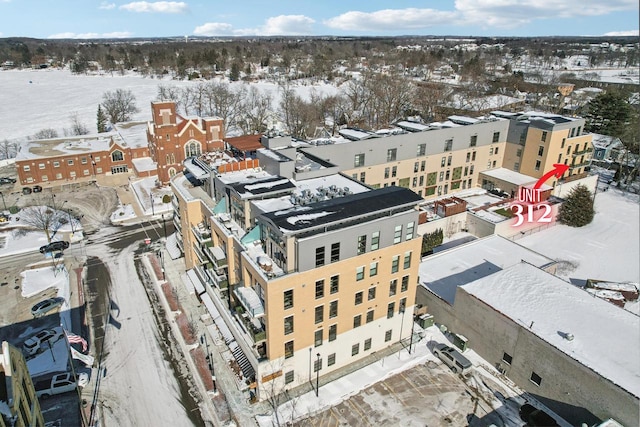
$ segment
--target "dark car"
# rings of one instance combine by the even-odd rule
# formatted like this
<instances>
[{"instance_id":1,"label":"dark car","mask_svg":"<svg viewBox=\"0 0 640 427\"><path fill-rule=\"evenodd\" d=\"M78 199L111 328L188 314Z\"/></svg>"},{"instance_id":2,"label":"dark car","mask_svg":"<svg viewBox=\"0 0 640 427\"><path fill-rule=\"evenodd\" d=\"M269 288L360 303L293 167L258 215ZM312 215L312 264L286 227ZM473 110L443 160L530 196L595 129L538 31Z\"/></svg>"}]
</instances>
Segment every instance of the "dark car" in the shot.
<instances>
[{"instance_id":1,"label":"dark car","mask_svg":"<svg viewBox=\"0 0 640 427\"><path fill-rule=\"evenodd\" d=\"M32 189L29 187L23 187L22 190L22 194L27 195L32 193Z\"/></svg>"},{"instance_id":2,"label":"dark car","mask_svg":"<svg viewBox=\"0 0 640 427\"><path fill-rule=\"evenodd\" d=\"M43 316L50 311L56 308L61 306L64 302L64 298L58 297L54 297L56 298L51 298L43 300L32 306L31 311L32 315L37 318Z\"/></svg>"},{"instance_id":3,"label":"dark car","mask_svg":"<svg viewBox=\"0 0 640 427\"><path fill-rule=\"evenodd\" d=\"M42 187L38 185L34 186L33 187L33 192L35 193L42 192Z\"/></svg>"},{"instance_id":4,"label":"dark car","mask_svg":"<svg viewBox=\"0 0 640 427\"><path fill-rule=\"evenodd\" d=\"M39 249L41 253L47 253L57 251L62 251L68 248L69 246L69 242L65 241L55 241L43 246Z\"/></svg>"},{"instance_id":5,"label":"dark car","mask_svg":"<svg viewBox=\"0 0 640 427\"><path fill-rule=\"evenodd\" d=\"M16 179L8 177L0 177L0 184L14 184L16 181Z\"/></svg>"}]
</instances>

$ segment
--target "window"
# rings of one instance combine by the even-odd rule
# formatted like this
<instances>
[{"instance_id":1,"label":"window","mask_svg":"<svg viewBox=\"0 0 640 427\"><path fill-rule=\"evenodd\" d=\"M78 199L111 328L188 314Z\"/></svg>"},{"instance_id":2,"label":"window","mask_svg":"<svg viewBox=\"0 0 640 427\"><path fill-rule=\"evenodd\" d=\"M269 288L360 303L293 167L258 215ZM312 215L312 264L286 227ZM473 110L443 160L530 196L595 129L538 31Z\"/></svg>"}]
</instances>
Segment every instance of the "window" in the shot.
<instances>
[{"instance_id":1,"label":"window","mask_svg":"<svg viewBox=\"0 0 640 427\"><path fill-rule=\"evenodd\" d=\"M81 160L81 164L87 164L87 159L86 157L82 157Z\"/></svg>"},{"instance_id":2,"label":"window","mask_svg":"<svg viewBox=\"0 0 640 427\"><path fill-rule=\"evenodd\" d=\"M575 134L575 128L572 128L570 133L570 137L573 138Z\"/></svg>"},{"instance_id":3,"label":"window","mask_svg":"<svg viewBox=\"0 0 640 427\"><path fill-rule=\"evenodd\" d=\"M384 171L384 178L387 179L389 178L390 174L390 168L388 167L386 167Z\"/></svg>"},{"instance_id":4,"label":"window","mask_svg":"<svg viewBox=\"0 0 640 427\"><path fill-rule=\"evenodd\" d=\"M365 267L363 266L356 268L356 280L359 281L364 279L364 273Z\"/></svg>"},{"instance_id":5,"label":"window","mask_svg":"<svg viewBox=\"0 0 640 427\"><path fill-rule=\"evenodd\" d=\"M284 318L284 334L286 335L290 334L294 332L294 318L293 316L289 316Z\"/></svg>"},{"instance_id":6,"label":"window","mask_svg":"<svg viewBox=\"0 0 640 427\"><path fill-rule=\"evenodd\" d=\"M404 256L404 259L403 268L406 269L410 268L411 264L411 252L406 252Z\"/></svg>"},{"instance_id":7,"label":"window","mask_svg":"<svg viewBox=\"0 0 640 427\"><path fill-rule=\"evenodd\" d=\"M424 177L422 174L419 178L419 184L418 184L421 188L424 184Z\"/></svg>"},{"instance_id":8,"label":"window","mask_svg":"<svg viewBox=\"0 0 640 427\"><path fill-rule=\"evenodd\" d=\"M576 136L580 136L581 134L581 128L580 125L577 129L576 134Z\"/></svg>"},{"instance_id":9,"label":"window","mask_svg":"<svg viewBox=\"0 0 640 427\"><path fill-rule=\"evenodd\" d=\"M467 152L466 155L466 162L469 162L471 157L471 153L469 152Z\"/></svg>"},{"instance_id":10,"label":"window","mask_svg":"<svg viewBox=\"0 0 640 427\"><path fill-rule=\"evenodd\" d=\"M336 356L334 352L327 357L327 366L331 366L335 364L335 362Z\"/></svg>"},{"instance_id":11,"label":"window","mask_svg":"<svg viewBox=\"0 0 640 427\"><path fill-rule=\"evenodd\" d=\"M446 157L442 157L441 160L441 167L444 167L446 163Z\"/></svg>"},{"instance_id":12,"label":"window","mask_svg":"<svg viewBox=\"0 0 640 427\"><path fill-rule=\"evenodd\" d=\"M318 299L324 297L324 280L317 280L315 284L315 298Z\"/></svg>"},{"instance_id":13,"label":"window","mask_svg":"<svg viewBox=\"0 0 640 427\"><path fill-rule=\"evenodd\" d=\"M409 279L409 275L407 275L402 277L401 286L401 292L406 292L408 289Z\"/></svg>"},{"instance_id":14,"label":"window","mask_svg":"<svg viewBox=\"0 0 640 427\"><path fill-rule=\"evenodd\" d=\"M415 162L414 165L414 173L417 173L419 170L419 162Z\"/></svg>"},{"instance_id":15,"label":"window","mask_svg":"<svg viewBox=\"0 0 640 427\"><path fill-rule=\"evenodd\" d=\"M314 361L314 368L313 372L317 372L322 369L322 358L316 358Z\"/></svg>"},{"instance_id":16,"label":"window","mask_svg":"<svg viewBox=\"0 0 640 427\"><path fill-rule=\"evenodd\" d=\"M449 139L445 141L444 150L445 152L453 150L452 149L453 140Z\"/></svg>"},{"instance_id":17,"label":"window","mask_svg":"<svg viewBox=\"0 0 640 427\"><path fill-rule=\"evenodd\" d=\"M56 179L62 179L62 173L56 173Z\"/></svg>"},{"instance_id":18,"label":"window","mask_svg":"<svg viewBox=\"0 0 640 427\"><path fill-rule=\"evenodd\" d=\"M495 153L497 156L499 148L500 147L495 147L494 151L494 155Z\"/></svg>"},{"instance_id":19,"label":"window","mask_svg":"<svg viewBox=\"0 0 640 427\"><path fill-rule=\"evenodd\" d=\"M419 144L417 148L417 156L424 156L426 153L426 144Z\"/></svg>"},{"instance_id":20,"label":"window","mask_svg":"<svg viewBox=\"0 0 640 427\"><path fill-rule=\"evenodd\" d=\"M503 354L502 361L506 363L507 364L511 365L512 361L512 356L505 352Z\"/></svg>"},{"instance_id":21,"label":"window","mask_svg":"<svg viewBox=\"0 0 640 427\"><path fill-rule=\"evenodd\" d=\"M337 301L333 301L330 303L329 314L329 318L332 318L337 317L338 313L338 301L336 300Z\"/></svg>"},{"instance_id":22,"label":"window","mask_svg":"<svg viewBox=\"0 0 640 427\"><path fill-rule=\"evenodd\" d=\"M24 171L30 171L30 166L28 165L24 165L23 168Z\"/></svg>"},{"instance_id":23,"label":"window","mask_svg":"<svg viewBox=\"0 0 640 427\"><path fill-rule=\"evenodd\" d=\"M352 345L352 356L354 356L358 354L359 352L359 343Z\"/></svg>"},{"instance_id":24,"label":"window","mask_svg":"<svg viewBox=\"0 0 640 427\"><path fill-rule=\"evenodd\" d=\"M371 338L369 338L364 341L364 351L366 351L370 349L371 348L371 344L372 342Z\"/></svg>"},{"instance_id":25,"label":"window","mask_svg":"<svg viewBox=\"0 0 640 427\"><path fill-rule=\"evenodd\" d=\"M315 307L315 324L317 324L323 322L324 306L323 305Z\"/></svg>"},{"instance_id":26,"label":"window","mask_svg":"<svg viewBox=\"0 0 640 427\"><path fill-rule=\"evenodd\" d=\"M492 155L493 155L493 150L494 150L492 146L489 151L489 154Z\"/></svg>"},{"instance_id":27,"label":"window","mask_svg":"<svg viewBox=\"0 0 640 427\"><path fill-rule=\"evenodd\" d=\"M561 163L562 159L562 155L561 152L558 156L558 158L557 163Z\"/></svg>"},{"instance_id":28,"label":"window","mask_svg":"<svg viewBox=\"0 0 640 427\"><path fill-rule=\"evenodd\" d=\"M390 283L389 296L393 296L396 295L397 289L397 279L394 279L390 281Z\"/></svg>"},{"instance_id":29,"label":"window","mask_svg":"<svg viewBox=\"0 0 640 427\"><path fill-rule=\"evenodd\" d=\"M83 175L87 176L89 175L89 171L90 170L86 169L84 170L83 171Z\"/></svg>"},{"instance_id":30,"label":"window","mask_svg":"<svg viewBox=\"0 0 640 427\"><path fill-rule=\"evenodd\" d=\"M60 162L58 161L53 161L53 167L57 168L60 167Z\"/></svg>"},{"instance_id":31,"label":"window","mask_svg":"<svg viewBox=\"0 0 640 427\"><path fill-rule=\"evenodd\" d=\"M317 247L316 250L315 259L315 263L316 267L324 266L325 262L325 247Z\"/></svg>"},{"instance_id":32,"label":"window","mask_svg":"<svg viewBox=\"0 0 640 427\"><path fill-rule=\"evenodd\" d=\"M422 172L424 172L426 168L426 161L422 160L424 161L421 161L420 170Z\"/></svg>"},{"instance_id":33,"label":"window","mask_svg":"<svg viewBox=\"0 0 640 427\"><path fill-rule=\"evenodd\" d=\"M391 318L394 316L395 306L395 302L392 302L388 304L387 317L387 318Z\"/></svg>"},{"instance_id":34,"label":"window","mask_svg":"<svg viewBox=\"0 0 640 427\"><path fill-rule=\"evenodd\" d=\"M448 156L447 161L447 166L450 166L452 162L452 156Z\"/></svg>"},{"instance_id":35,"label":"window","mask_svg":"<svg viewBox=\"0 0 640 427\"><path fill-rule=\"evenodd\" d=\"M284 292L284 310L292 308L294 304L293 289L285 291Z\"/></svg>"},{"instance_id":36,"label":"window","mask_svg":"<svg viewBox=\"0 0 640 427\"><path fill-rule=\"evenodd\" d=\"M447 170L445 176L445 180L449 180L450 178L450 170Z\"/></svg>"},{"instance_id":37,"label":"window","mask_svg":"<svg viewBox=\"0 0 640 427\"><path fill-rule=\"evenodd\" d=\"M395 227L394 234L394 239L393 243L396 244L401 242L402 236L402 225L399 225Z\"/></svg>"},{"instance_id":38,"label":"window","mask_svg":"<svg viewBox=\"0 0 640 427\"><path fill-rule=\"evenodd\" d=\"M356 328L361 326L361 315L355 315L353 319L353 328Z\"/></svg>"},{"instance_id":39,"label":"window","mask_svg":"<svg viewBox=\"0 0 640 427\"><path fill-rule=\"evenodd\" d=\"M285 384L289 384L293 382L294 380L294 372L293 370L285 373Z\"/></svg>"},{"instance_id":40,"label":"window","mask_svg":"<svg viewBox=\"0 0 640 427\"><path fill-rule=\"evenodd\" d=\"M515 162L514 165L514 170L515 172L519 172L520 164L519 162Z\"/></svg>"},{"instance_id":41,"label":"window","mask_svg":"<svg viewBox=\"0 0 640 427\"><path fill-rule=\"evenodd\" d=\"M337 275L330 277L330 294L334 294L338 292L339 290L339 276Z\"/></svg>"},{"instance_id":42,"label":"window","mask_svg":"<svg viewBox=\"0 0 640 427\"><path fill-rule=\"evenodd\" d=\"M293 356L294 354L294 341L289 341L284 344L284 346L285 358L289 358Z\"/></svg>"},{"instance_id":43,"label":"window","mask_svg":"<svg viewBox=\"0 0 640 427\"><path fill-rule=\"evenodd\" d=\"M494 143L499 142L500 138L500 132L494 132L493 135L492 142Z\"/></svg>"},{"instance_id":44,"label":"window","mask_svg":"<svg viewBox=\"0 0 640 427\"><path fill-rule=\"evenodd\" d=\"M571 152L571 146L569 146L568 145L566 154L569 155Z\"/></svg>"},{"instance_id":45,"label":"window","mask_svg":"<svg viewBox=\"0 0 640 427\"><path fill-rule=\"evenodd\" d=\"M439 176L439 182L443 181L444 179L444 171L440 171Z\"/></svg>"},{"instance_id":46,"label":"window","mask_svg":"<svg viewBox=\"0 0 640 427\"><path fill-rule=\"evenodd\" d=\"M400 301L399 306L399 311L400 313L404 313L405 312L406 304L406 298L402 298Z\"/></svg>"},{"instance_id":47,"label":"window","mask_svg":"<svg viewBox=\"0 0 640 427\"><path fill-rule=\"evenodd\" d=\"M413 238L415 223L413 222L411 222L407 224L406 232L405 236L405 240L410 240Z\"/></svg>"},{"instance_id":48,"label":"window","mask_svg":"<svg viewBox=\"0 0 640 427\"><path fill-rule=\"evenodd\" d=\"M387 149L387 162L394 161L396 160L397 152L397 148Z\"/></svg>"},{"instance_id":49,"label":"window","mask_svg":"<svg viewBox=\"0 0 640 427\"><path fill-rule=\"evenodd\" d=\"M468 174L469 169L470 168L466 167L464 169L464 176L467 176Z\"/></svg>"},{"instance_id":50,"label":"window","mask_svg":"<svg viewBox=\"0 0 640 427\"><path fill-rule=\"evenodd\" d=\"M38 169L45 169L45 164L43 163L39 163L38 167L40 168Z\"/></svg>"},{"instance_id":51,"label":"window","mask_svg":"<svg viewBox=\"0 0 640 427\"><path fill-rule=\"evenodd\" d=\"M378 231L374 232L373 231L371 242L371 250L377 250L379 247L380 232Z\"/></svg>"},{"instance_id":52,"label":"window","mask_svg":"<svg viewBox=\"0 0 640 427\"><path fill-rule=\"evenodd\" d=\"M561 148L562 150L565 146L566 140L566 138L562 138L561 145L560 149Z\"/></svg>"},{"instance_id":53,"label":"window","mask_svg":"<svg viewBox=\"0 0 640 427\"><path fill-rule=\"evenodd\" d=\"M399 269L399 261L400 257L399 255L395 255L392 260L391 273L397 273Z\"/></svg>"},{"instance_id":54,"label":"window","mask_svg":"<svg viewBox=\"0 0 640 427\"><path fill-rule=\"evenodd\" d=\"M470 142L469 147L475 147L477 143L477 135L472 135L470 138Z\"/></svg>"},{"instance_id":55,"label":"window","mask_svg":"<svg viewBox=\"0 0 640 427\"><path fill-rule=\"evenodd\" d=\"M472 152L472 156L471 160L474 161L476 160L476 151L474 151Z\"/></svg>"},{"instance_id":56,"label":"window","mask_svg":"<svg viewBox=\"0 0 640 427\"><path fill-rule=\"evenodd\" d=\"M335 262L339 261L340 257L340 243L339 242L331 244L331 249L330 262Z\"/></svg>"},{"instance_id":57,"label":"window","mask_svg":"<svg viewBox=\"0 0 640 427\"><path fill-rule=\"evenodd\" d=\"M364 292L360 291L356 293L354 299L354 304L357 305L361 304L363 301L363 293Z\"/></svg>"},{"instance_id":58,"label":"window","mask_svg":"<svg viewBox=\"0 0 640 427\"><path fill-rule=\"evenodd\" d=\"M370 264L370 271L369 276L372 277L377 275L378 269L378 262L375 262Z\"/></svg>"},{"instance_id":59,"label":"window","mask_svg":"<svg viewBox=\"0 0 640 427\"><path fill-rule=\"evenodd\" d=\"M358 255L364 254L366 251L366 245L367 237L366 235L362 235L358 237L357 252Z\"/></svg>"},{"instance_id":60,"label":"window","mask_svg":"<svg viewBox=\"0 0 640 427\"><path fill-rule=\"evenodd\" d=\"M41 179L43 180L41 181L48 181L48 176L46 175L42 175Z\"/></svg>"},{"instance_id":61,"label":"window","mask_svg":"<svg viewBox=\"0 0 640 427\"><path fill-rule=\"evenodd\" d=\"M368 289L368 301L375 299L376 293L376 287L372 287Z\"/></svg>"},{"instance_id":62,"label":"window","mask_svg":"<svg viewBox=\"0 0 640 427\"><path fill-rule=\"evenodd\" d=\"M542 379L537 373L533 372L531 374L530 381L534 383L535 385L540 386L541 384Z\"/></svg>"},{"instance_id":63,"label":"window","mask_svg":"<svg viewBox=\"0 0 640 427\"><path fill-rule=\"evenodd\" d=\"M369 310L366 315L366 323L369 323L373 321L374 319L374 310Z\"/></svg>"},{"instance_id":64,"label":"window","mask_svg":"<svg viewBox=\"0 0 640 427\"><path fill-rule=\"evenodd\" d=\"M321 329L314 332L314 346L317 347L321 346L322 345L323 337L323 330Z\"/></svg>"},{"instance_id":65,"label":"window","mask_svg":"<svg viewBox=\"0 0 640 427\"><path fill-rule=\"evenodd\" d=\"M397 175L397 166L393 166L392 169L391 177L392 175L392 177L396 177Z\"/></svg>"},{"instance_id":66,"label":"window","mask_svg":"<svg viewBox=\"0 0 640 427\"><path fill-rule=\"evenodd\" d=\"M540 170L541 165L541 161L540 160L536 160L535 166L535 170L537 171Z\"/></svg>"},{"instance_id":67,"label":"window","mask_svg":"<svg viewBox=\"0 0 640 427\"><path fill-rule=\"evenodd\" d=\"M360 175L360 182L364 183L366 180L366 174L365 172L361 172Z\"/></svg>"},{"instance_id":68,"label":"window","mask_svg":"<svg viewBox=\"0 0 640 427\"><path fill-rule=\"evenodd\" d=\"M123 154L120 150L116 150L111 153L111 157L112 161L122 161L124 158Z\"/></svg>"},{"instance_id":69,"label":"window","mask_svg":"<svg viewBox=\"0 0 640 427\"><path fill-rule=\"evenodd\" d=\"M542 131L541 137L541 141L544 142L546 142L548 133L547 131Z\"/></svg>"},{"instance_id":70,"label":"window","mask_svg":"<svg viewBox=\"0 0 640 427\"><path fill-rule=\"evenodd\" d=\"M387 330L385 333L385 342L391 341L392 337L392 330Z\"/></svg>"},{"instance_id":71,"label":"window","mask_svg":"<svg viewBox=\"0 0 640 427\"><path fill-rule=\"evenodd\" d=\"M544 152L544 146L539 146L538 155L538 156L542 156Z\"/></svg>"},{"instance_id":72,"label":"window","mask_svg":"<svg viewBox=\"0 0 640 427\"><path fill-rule=\"evenodd\" d=\"M336 340L337 334L337 325L334 324L329 327L329 331L328 338L329 341L333 341Z\"/></svg>"},{"instance_id":73,"label":"window","mask_svg":"<svg viewBox=\"0 0 640 427\"><path fill-rule=\"evenodd\" d=\"M67 160L69 166L74 165L74 160L70 159Z\"/></svg>"},{"instance_id":74,"label":"window","mask_svg":"<svg viewBox=\"0 0 640 427\"><path fill-rule=\"evenodd\" d=\"M365 159L365 155L366 154L363 153L355 155L354 162L354 167L359 167L364 166Z\"/></svg>"}]
</instances>

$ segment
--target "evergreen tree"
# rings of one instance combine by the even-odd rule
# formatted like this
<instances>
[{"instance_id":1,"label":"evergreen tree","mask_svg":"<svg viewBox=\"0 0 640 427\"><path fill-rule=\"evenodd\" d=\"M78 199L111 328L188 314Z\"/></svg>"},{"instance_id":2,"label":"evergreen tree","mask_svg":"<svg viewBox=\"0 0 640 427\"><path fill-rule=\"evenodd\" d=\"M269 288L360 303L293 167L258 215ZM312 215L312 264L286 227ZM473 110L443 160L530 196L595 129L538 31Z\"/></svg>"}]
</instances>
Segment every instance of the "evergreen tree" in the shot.
<instances>
[{"instance_id":1,"label":"evergreen tree","mask_svg":"<svg viewBox=\"0 0 640 427\"><path fill-rule=\"evenodd\" d=\"M423 237L422 247L421 254L423 256L433 253L433 248L442 244L443 240L443 230L439 228L433 232L424 234Z\"/></svg>"},{"instance_id":2,"label":"evergreen tree","mask_svg":"<svg viewBox=\"0 0 640 427\"><path fill-rule=\"evenodd\" d=\"M229 78L232 81L237 81L239 80L240 72L240 67L238 63L234 62L231 67Z\"/></svg>"},{"instance_id":3,"label":"evergreen tree","mask_svg":"<svg viewBox=\"0 0 640 427\"><path fill-rule=\"evenodd\" d=\"M593 195L586 186L579 184L571 190L564 203L560 206L557 218L558 222L574 227L582 227L592 222L595 212L593 206Z\"/></svg>"},{"instance_id":4,"label":"evergreen tree","mask_svg":"<svg viewBox=\"0 0 640 427\"><path fill-rule=\"evenodd\" d=\"M100 104L98 105L97 116L97 129L99 133L106 132L106 126L107 118Z\"/></svg>"}]
</instances>

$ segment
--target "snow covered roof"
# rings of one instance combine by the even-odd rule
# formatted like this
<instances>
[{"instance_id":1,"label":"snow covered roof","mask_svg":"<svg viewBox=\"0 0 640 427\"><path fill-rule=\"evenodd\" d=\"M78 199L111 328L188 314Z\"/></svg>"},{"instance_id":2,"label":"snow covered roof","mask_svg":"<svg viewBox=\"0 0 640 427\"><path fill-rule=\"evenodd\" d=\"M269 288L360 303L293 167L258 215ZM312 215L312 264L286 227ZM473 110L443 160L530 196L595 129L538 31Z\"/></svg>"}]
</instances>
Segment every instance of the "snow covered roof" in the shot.
<instances>
[{"instance_id":1,"label":"snow covered roof","mask_svg":"<svg viewBox=\"0 0 640 427\"><path fill-rule=\"evenodd\" d=\"M148 143L146 133L148 122L144 121L140 121L138 122L131 122L119 123L114 126L115 131L119 134L124 142L123 146L134 148L148 147Z\"/></svg>"},{"instance_id":2,"label":"snow covered roof","mask_svg":"<svg viewBox=\"0 0 640 427\"><path fill-rule=\"evenodd\" d=\"M583 290L529 264L522 262L463 286L462 290L474 296L514 322L528 329L534 334L567 355L638 397L640 396L640 341L637 337L640 326L640 317L591 295ZM572 340L566 340L566 334L574 335Z\"/></svg>"},{"instance_id":3,"label":"snow covered roof","mask_svg":"<svg viewBox=\"0 0 640 427\"><path fill-rule=\"evenodd\" d=\"M488 170L481 172L483 175L504 181L520 186L529 184L537 181L537 178L536 178L513 171L506 168L498 168L494 169Z\"/></svg>"},{"instance_id":4,"label":"snow covered roof","mask_svg":"<svg viewBox=\"0 0 640 427\"><path fill-rule=\"evenodd\" d=\"M469 243L455 247L428 257L420 264L419 275L421 284L446 301L453 304L457 287L471 282L494 273L524 260L536 266L541 267L552 264L553 260L498 235L492 235L485 238L475 240Z\"/></svg>"},{"instance_id":5,"label":"snow covered roof","mask_svg":"<svg viewBox=\"0 0 640 427\"><path fill-rule=\"evenodd\" d=\"M142 157L138 158L131 159L134 165L136 170L140 172L143 171L153 171L157 170L157 163L153 161L152 157Z\"/></svg>"},{"instance_id":6,"label":"snow covered roof","mask_svg":"<svg viewBox=\"0 0 640 427\"><path fill-rule=\"evenodd\" d=\"M621 144L621 140L619 138L602 134L592 133L592 143L595 148L605 149L609 147L615 147Z\"/></svg>"}]
</instances>

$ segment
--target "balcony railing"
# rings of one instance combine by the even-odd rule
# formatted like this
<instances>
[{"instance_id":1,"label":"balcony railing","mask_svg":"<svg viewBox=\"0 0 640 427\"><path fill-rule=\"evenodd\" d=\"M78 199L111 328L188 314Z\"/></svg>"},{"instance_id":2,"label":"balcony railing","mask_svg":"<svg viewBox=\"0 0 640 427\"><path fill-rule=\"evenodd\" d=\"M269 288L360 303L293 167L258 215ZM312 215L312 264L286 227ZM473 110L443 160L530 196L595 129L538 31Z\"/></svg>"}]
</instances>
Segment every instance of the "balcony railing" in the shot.
<instances>
[{"instance_id":1,"label":"balcony railing","mask_svg":"<svg viewBox=\"0 0 640 427\"><path fill-rule=\"evenodd\" d=\"M590 153L594 150L592 148L588 148L588 149L580 151L573 152L572 155L571 153L572 157L574 157L585 154Z\"/></svg>"},{"instance_id":2,"label":"balcony railing","mask_svg":"<svg viewBox=\"0 0 640 427\"><path fill-rule=\"evenodd\" d=\"M201 244L212 241L211 240L211 230L203 226L200 225L196 226L192 226L191 229L193 234L199 243Z\"/></svg>"},{"instance_id":3,"label":"balcony railing","mask_svg":"<svg viewBox=\"0 0 640 427\"><path fill-rule=\"evenodd\" d=\"M218 269L224 268L228 266L228 263L226 255L223 249L219 246L205 246L205 252L210 261L214 264L215 268Z\"/></svg>"}]
</instances>

